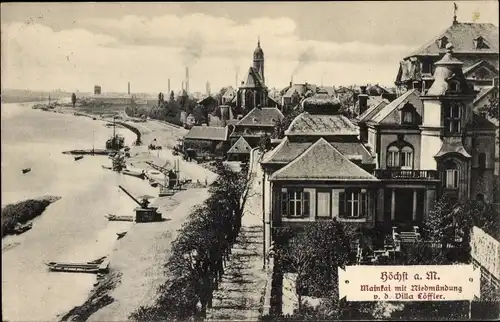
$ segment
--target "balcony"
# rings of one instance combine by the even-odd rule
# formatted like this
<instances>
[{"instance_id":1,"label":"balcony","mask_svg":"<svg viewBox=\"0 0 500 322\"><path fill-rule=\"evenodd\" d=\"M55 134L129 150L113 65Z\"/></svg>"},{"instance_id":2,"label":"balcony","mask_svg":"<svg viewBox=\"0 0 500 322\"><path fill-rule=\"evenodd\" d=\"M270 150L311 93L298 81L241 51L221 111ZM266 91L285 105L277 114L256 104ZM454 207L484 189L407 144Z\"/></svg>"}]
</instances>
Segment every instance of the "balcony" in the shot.
<instances>
[{"instance_id":1,"label":"balcony","mask_svg":"<svg viewBox=\"0 0 500 322\"><path fill-rule=\"evenodd\" d=\"M394 180L439 180L439 172L435 170L412 170L390 169L375 169L373 175L379 179Z\"/></svg>"}]
</instances>

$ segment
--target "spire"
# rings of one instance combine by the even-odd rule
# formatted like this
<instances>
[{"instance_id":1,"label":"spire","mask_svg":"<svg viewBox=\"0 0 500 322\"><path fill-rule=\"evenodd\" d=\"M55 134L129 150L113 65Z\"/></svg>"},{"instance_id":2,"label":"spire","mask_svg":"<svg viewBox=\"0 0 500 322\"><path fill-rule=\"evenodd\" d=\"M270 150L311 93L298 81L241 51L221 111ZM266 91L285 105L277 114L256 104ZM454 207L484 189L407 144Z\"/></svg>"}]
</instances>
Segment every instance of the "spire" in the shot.
<instances>
[{"instance_id":1,"label":"spire","mask_svg":"<svg viewBox=\"0 0 500 322\"><path fill-rule=\"evenodd\" d=\"M260 49L260 36L258 36L258 44L257 44Z\"/></svg>"},{"instance_id":2,"label":"spire","mask_svg":"<svg viewBox=\"0 0 500 322\"><path fill-rule=\"evenodd\" d=\"M454 3L454 9L453 24L457 24L458 23L457 19L457 15L458 7L456 3Z\"/></svg>"}]
</instances>

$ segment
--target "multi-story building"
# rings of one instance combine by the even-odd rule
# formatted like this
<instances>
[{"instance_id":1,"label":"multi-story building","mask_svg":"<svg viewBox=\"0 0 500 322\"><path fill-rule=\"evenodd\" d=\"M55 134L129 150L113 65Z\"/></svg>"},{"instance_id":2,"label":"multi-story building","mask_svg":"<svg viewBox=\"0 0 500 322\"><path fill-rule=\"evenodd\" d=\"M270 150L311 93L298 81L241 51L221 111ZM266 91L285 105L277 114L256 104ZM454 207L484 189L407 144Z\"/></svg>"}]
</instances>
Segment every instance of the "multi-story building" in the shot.
<instances>
[{"instance_id":1,"label":"multi-story building","mask_svg":"<svg viewBox=\"0 0 500 322\"><path fill-rule=\"evenodd\" d=\"M455 48L455 57L463 62L462 68L464 76L470 84L479 88L485 86L491 86L495 77L499 76L499 34L498 27L490 23L468 23L458 22L454 16L453 24L444 31L402 60L395 82L399 95L410 89L416 88L425 93L434 81L433 74L436 68L436 62L440 60L446 52L446 47L448 43L452 43Z\"/></svg>"},{"instance_id":2,"label":"multi-story building","mask_svg":"<svg viewBox=\"0 0 500 322\"><path fill-rule=\"evenodd\" d=\"M489 202L493 201L493 178L495 147L495 126L484 117L473 112L473 104L476 93L468 82L463 72L463 63L454 57L452 45L448 45L447 52L441 60L435 63L434 82L424 96L416 89L411 89L393 101L375 107L364 114L363 127L357 127L349 120L338 113L338 103L314 97L303 100L304 112L295 119L285 133L286 137L278 146L263 156L261 163L264 173L264 216L270 227L292 226L313 221L336 218L340 221L367 228L378 227L379 232L397 227L402 230L411 230L425 221L436 200L444 195L461 200L475 199Z\"/></svg>"}]
</instances>

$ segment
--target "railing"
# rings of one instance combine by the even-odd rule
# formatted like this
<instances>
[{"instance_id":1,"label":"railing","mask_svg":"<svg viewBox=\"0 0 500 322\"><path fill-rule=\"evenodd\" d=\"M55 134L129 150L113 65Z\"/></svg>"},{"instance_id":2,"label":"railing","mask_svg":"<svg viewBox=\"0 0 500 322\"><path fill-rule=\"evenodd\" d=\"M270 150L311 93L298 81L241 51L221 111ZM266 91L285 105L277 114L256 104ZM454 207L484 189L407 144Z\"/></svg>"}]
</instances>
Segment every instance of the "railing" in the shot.
<instances>
[{"instance_id":1,"label":"railing","mask_svg":"<svg viewBox=\"0 0 500 322\"><path fill-rule=\"evenodd\" d=\"M435 170L412 170L390 169L375 169L374 172L374 176L380 179L407 179L428 180L439 180L439 172Z\"/></svg>"}]
</instances>

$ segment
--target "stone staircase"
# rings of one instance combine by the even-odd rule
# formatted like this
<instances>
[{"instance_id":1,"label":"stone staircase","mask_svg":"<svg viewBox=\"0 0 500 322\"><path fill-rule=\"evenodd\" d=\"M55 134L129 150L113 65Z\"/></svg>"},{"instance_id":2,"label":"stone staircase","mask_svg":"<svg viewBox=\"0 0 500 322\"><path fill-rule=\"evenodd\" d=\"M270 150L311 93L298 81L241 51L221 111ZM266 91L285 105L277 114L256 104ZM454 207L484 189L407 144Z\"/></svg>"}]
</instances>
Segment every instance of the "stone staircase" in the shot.
<instances>
[{"instance_id":1,"label":"stone staircase","mask_svg":"<svg viewBox=\"0 0 500 322\"><path fill-rule=\"evenodd\" d=\"M262 252L263 234L263 230L261 226L243 226L235 244L232 249L232 253L218 290L214 292L212 307L207 310L207 315L206 320L211 321L229 320L248 321L257 321L260 315L260 311L263 305L263 295L265 290L266 278L266 273L263 269L263 256Z\"/></svg>"}]
</instances>

